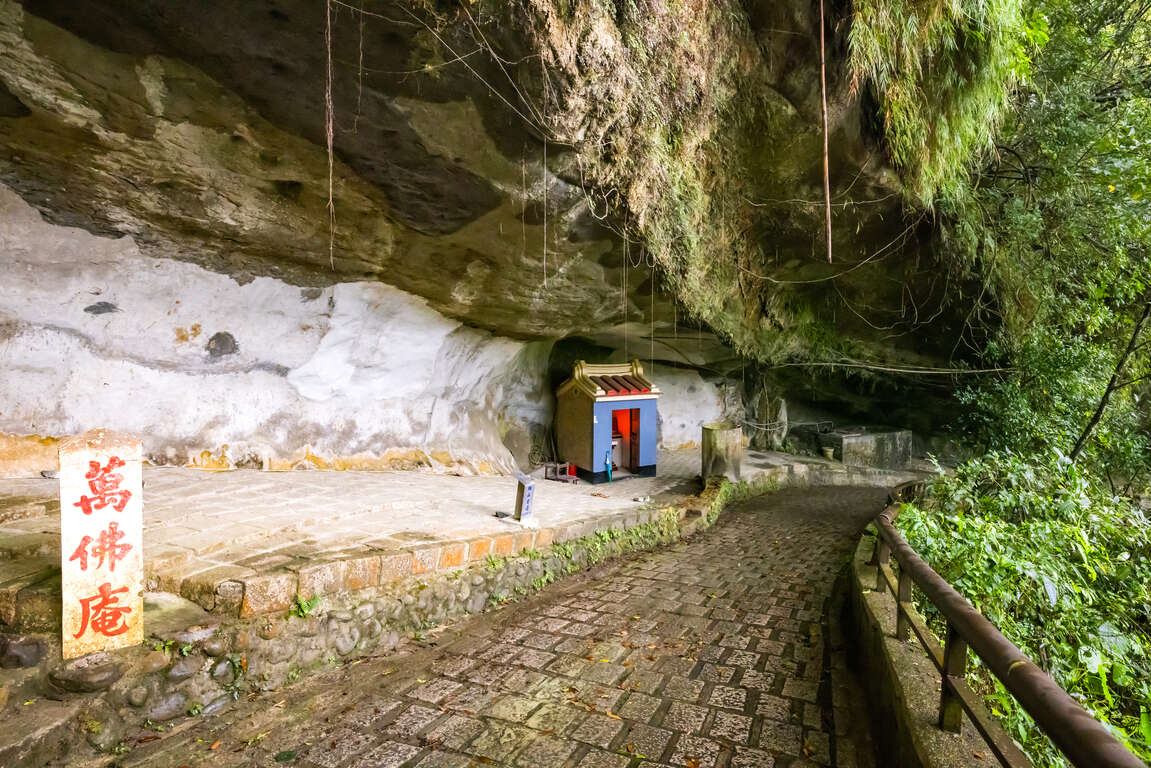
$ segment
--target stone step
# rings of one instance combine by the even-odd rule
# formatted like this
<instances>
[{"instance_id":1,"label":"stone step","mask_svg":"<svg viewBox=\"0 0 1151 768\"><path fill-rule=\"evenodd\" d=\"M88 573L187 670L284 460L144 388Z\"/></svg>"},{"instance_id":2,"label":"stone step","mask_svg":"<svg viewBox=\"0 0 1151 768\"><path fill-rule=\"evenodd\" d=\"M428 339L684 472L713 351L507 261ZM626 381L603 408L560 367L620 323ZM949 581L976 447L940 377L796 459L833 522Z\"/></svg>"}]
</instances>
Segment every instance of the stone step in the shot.
<instances>
[{"instance_id":1,"label":"stone step","mask_svg":"<svg viewBox=\"0 0 1151 768\"><path fill-rule=\"evenodd\" d=\"M0 766L41 766L66 757L72 744L73 723L83 705L81 701L54 701L46 699L34 699L29 705L11 706L5 711L4 738L0 739Z\"/></svg>"},{"instance_id":2,"label":"stone step","mask_svg":"<svg viewBox=\"0 0 1151 768\"><path fill-rule=\"evenodd\" d=\"M52 521L53 532L30 532L0 533L0 561L4 561L37 556L48 556L59 557L60 539L57 522Z\"/></svg>"},{"instance_id":3,"label":"stone step","mask_svg":"<svg viewBox=\"0 0 1151 768\"><path fill-rule=\"evenodd\" d=\"M59 633L62 623L62 582L59 567L40 574L45 577L22 588L15 594L13 619L10 625L11 629L20 632L44 632Z\"/></svg>"},{"instance_id":4,"label":"stone step","mask_svg":"<svg viewBox=\"0 0 1151 768\"><path fill-rule=\"evenodd\" d=\"M22 620L35 613L35 608L29 614L29 606L21 605L35 590L38 585L54 581L56 591L55 602L60 603L60 564L58 559L40 556L8 561L0 561L0 625L6 625L10 628L23 628Z\"/></svg>"},{"instance_id":5,"label":"stone step","mask_svg":"<svg viewBox=\"0 0 1151 768\"><path fill-rule=\"evenodd\" d=\"M0 525L36 517L59 513L59 504L57 500L14 496L2 496L0 500Z\"/></svg>"}]
</instances>

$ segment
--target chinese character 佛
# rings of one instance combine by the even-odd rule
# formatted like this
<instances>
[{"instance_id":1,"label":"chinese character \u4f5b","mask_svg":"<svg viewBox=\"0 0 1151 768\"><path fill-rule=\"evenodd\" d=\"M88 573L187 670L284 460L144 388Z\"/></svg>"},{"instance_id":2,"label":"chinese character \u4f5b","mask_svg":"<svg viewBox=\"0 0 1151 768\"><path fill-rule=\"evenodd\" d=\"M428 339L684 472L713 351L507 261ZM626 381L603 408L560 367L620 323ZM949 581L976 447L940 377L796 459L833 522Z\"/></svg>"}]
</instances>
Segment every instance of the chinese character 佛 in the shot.
<instances>
[{"instance_id":1,"label":"chinese character \u4f5b","mask_svg":"<svg viewBox=\"0 0 1151 768\"><path fill-rule=\"evenodd\" d=\"M124 477L112 471L126 465L118 456L112 456L105 466L101 467L98 461L89 461L90 469L85 475L93 496L82 495L79 501L73 505L81 508L84 514L90 515L92 511L102 509L111 505L117 512L122 512L131 496L131 491L118 488Z\"/></svg>"},{"instance_id":2,"label":"chinese character \u4f5b","mask_svg":"<svg viewBox=\"0 0 1151 768\"><path fill-rule=\"evenodd\" d=\"M81 570L87 571L89 555L98 561L94 567L98 569L104 567L106 560L110 571L114 572L116 563L125 558L133 545L119 542L126 535L120 530L117 522L110 521L106 530L100 532L94 544L91 536L85 535L68 561L79 560Z\"/></svg>"},{"instance_id":3,"label":"chinese character \u4f5b","mask_svg":"<svg viewBox=\"0 0 1151 768\"><path fill-rule=\"evenodd\" d=\"M128 586L112 589L111 584L106 582L99 587L97 594L87 598L80 599L82 613L80 629L73 637L80 638L89 627L96 633L111 637L122 634L130 628L124 623L124 614L131 613L131 608L118 605L119 599L118 594L128 592Z\"/></svg>"}]
</instances>

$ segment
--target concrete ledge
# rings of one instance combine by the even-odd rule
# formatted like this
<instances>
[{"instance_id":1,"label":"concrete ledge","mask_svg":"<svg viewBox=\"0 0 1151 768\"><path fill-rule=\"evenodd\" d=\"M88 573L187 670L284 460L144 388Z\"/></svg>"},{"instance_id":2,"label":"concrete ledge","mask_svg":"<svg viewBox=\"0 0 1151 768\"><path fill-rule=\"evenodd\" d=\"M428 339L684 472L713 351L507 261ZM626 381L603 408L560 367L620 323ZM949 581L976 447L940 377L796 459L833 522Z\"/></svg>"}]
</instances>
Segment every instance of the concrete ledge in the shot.
<instances>
[{"instance_id":1,"label":"concrete ledge","mask_svg":"<svg viewBox=\"0 0 1151 768\"><path fill-rule=\"evenodd\" d=\"M874 538L866 535L861 539L850 566L844 630L848 637L849 659L870 700L868 710L877 749L883 760L882 764L894 768L985 768L998 762L965 715L962 734L952 734L937 728L937 721L941 687L940 677L934 665L915 638L906 643L895 638L896 608L892 594L875 592L876 568L867 564L874 549Z\"/></svg>"}]
</instances>

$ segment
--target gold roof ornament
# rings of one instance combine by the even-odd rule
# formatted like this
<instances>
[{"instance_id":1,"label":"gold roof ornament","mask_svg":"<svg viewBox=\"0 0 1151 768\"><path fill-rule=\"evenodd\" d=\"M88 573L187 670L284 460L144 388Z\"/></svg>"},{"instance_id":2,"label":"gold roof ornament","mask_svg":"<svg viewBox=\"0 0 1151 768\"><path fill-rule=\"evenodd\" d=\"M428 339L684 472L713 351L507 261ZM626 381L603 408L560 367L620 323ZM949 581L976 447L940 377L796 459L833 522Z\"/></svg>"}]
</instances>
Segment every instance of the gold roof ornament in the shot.
<instances>
[{"instance_id":1,"label":"gold roof ornament","mask_svg":"<svg viewBox=\"0 0 1151 768\"><path fill-rule=\"evenodd\" d=\"M565 381L557 391L557 396L574 389L595 400L608 398L649 397L657 396L661 393L651 380L644 375L642 365L636 358L629 363L597 364L589 364L581 360L575 364L572 377Z\"/></svg>"}]
</instances>

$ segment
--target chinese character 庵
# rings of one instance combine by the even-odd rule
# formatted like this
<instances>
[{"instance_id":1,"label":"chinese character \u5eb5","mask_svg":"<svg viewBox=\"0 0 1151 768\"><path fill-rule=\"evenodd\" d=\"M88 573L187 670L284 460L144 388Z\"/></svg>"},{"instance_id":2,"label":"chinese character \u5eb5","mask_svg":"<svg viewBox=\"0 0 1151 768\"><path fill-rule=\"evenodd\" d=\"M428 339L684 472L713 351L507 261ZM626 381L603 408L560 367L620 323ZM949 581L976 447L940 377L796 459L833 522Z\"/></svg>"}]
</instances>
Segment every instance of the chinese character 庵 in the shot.
<instances>
[{"instance_id":1,"label":"chinese character \u5eb5","mask_svg":"<svg viewBox=\"0 0 1151 768\"><path fill-rule=\"evenodd\" d=\"M96 595L80 599L82 614L80 628L74 637L79 638L90 628L96 633L111 637L125 633L130 628L124 622L124 614L131 613L131 608L118 605L119 599L118 594L128 592L127 586L112 590L111 584L106 582L99 587Z\"/></svg>"}]
</instances>

